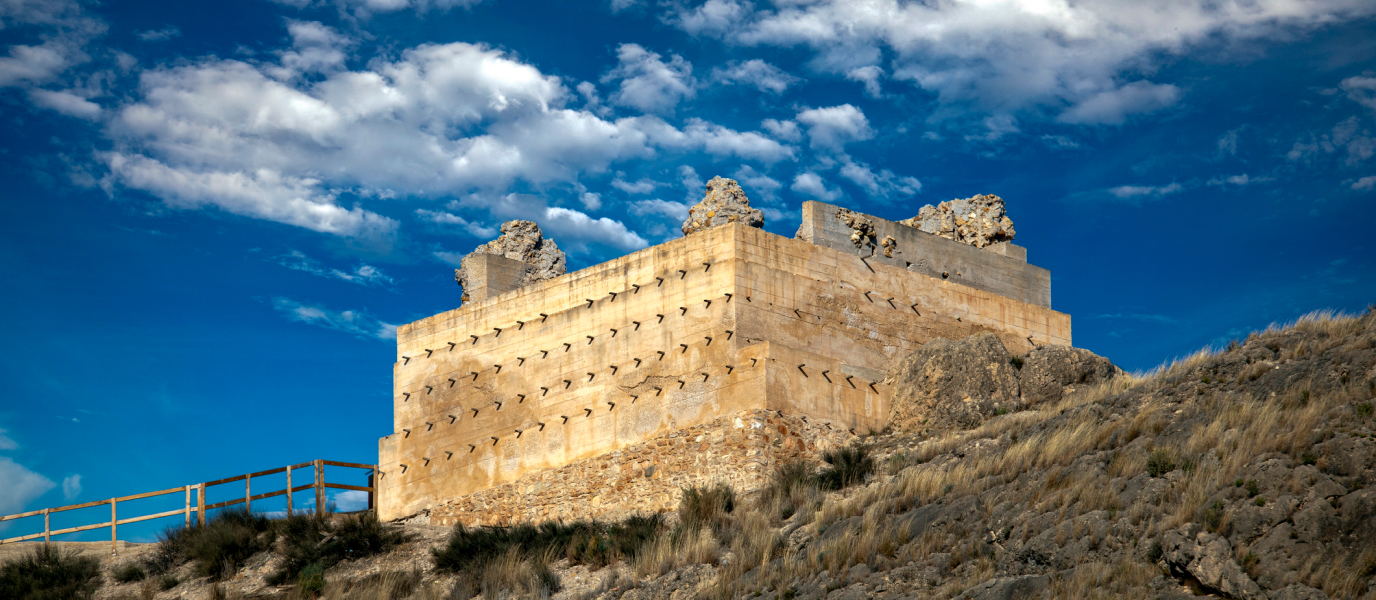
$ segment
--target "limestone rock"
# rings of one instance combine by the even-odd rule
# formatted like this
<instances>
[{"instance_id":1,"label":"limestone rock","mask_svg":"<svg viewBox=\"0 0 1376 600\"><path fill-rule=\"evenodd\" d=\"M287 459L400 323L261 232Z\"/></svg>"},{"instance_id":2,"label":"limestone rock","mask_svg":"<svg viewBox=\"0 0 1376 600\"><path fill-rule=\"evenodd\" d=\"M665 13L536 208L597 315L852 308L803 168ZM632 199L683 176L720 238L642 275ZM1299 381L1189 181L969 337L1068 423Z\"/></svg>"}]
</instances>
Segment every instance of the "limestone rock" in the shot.
<instances>
[{"instance_id":1,"label":"limestone rock","mask_svg":"<svg viewBox=\"0 0 1376 600\"><path fill-rule=\"evenodd\" d=\"M861 252L862 256L869 256L873 254L874 242L876 231L872 221L863 214L843 208L838 208L836 215L839 221L852 230L850 240Z\"/></svg>"},{"instance_id":2,"label":"limestone rock","mask_svg":"<svg viewBox=\"0 0 1376 600\"><path fill-rule=\"evenodd\" d=\"M764 219L761 211L750 207L748 199L736 180L719 177L715 177L706 184L705 198L689 210L689 216L682 226L683 234L687 235L717 226L738 222L757 228L763 228Z\"/></svg>"},{"instance_id":3,"label":"limestone rock","mask_svg":"<svg viewBox=\"0 0 1376 600\"><path fill-rule=\"evenodd\" d=\"M521 286L562 276L567 272L566 257L554 241L544 237L542 231L536 223L523 220L512 220L501 224L501 235L496 239L478 247L461 261L461 267L455 270L455 282L466 290L470 289L467 265L469 257L479 254L493 254L525 263L526 267ZM465 292L461 301L469 302L469 293Z\"/></svg>"},{"instance_id":4,"label":"limestone rock","mask_svg":"<svg viewBox=\"0 0 1376 600\"><path fill-rule=\"evenodd\" d=\"M889 373L888 380L893 386L890 423L897 429L945 428L949 427L968 428L976 427L989 417L1001 411L1015 411L1021 407L1017 372L1006 349L995 334L986 332L955 341L938 338L927 343L897 363Z\"/></svg>"},{"instance_id":5,"label":"limestone rock","mask_svg":"<svg viewBox=\"0 0 1376 600\"><path fill-rule=\"evenodd\" d=\"M1163 546L1163 557L1172 570L1178 573L1187 573L1197 579L1207 590L1220 593L1226 597L1246 600L1267 598L1260 587L1247 575L1233 558L1232 546L1221 536L1198 530L1198 525L1192 523L1166 533Z\"/></svg>"},{"instance_id":6,"label":"limestone rock","mask_svg":"<svg viewBox=\"0 0 1376 600\"><path fill-rule=\"evenodd\" d=\"M1006 216L1005 203L1000 197L993 195L976 195L966 199L954 199L935 206L928 205L921 208L917 216L898 222L945 238L983 248L996 243L1013 241L1015 234L1013 222Z\"/></svg>"},{"instance_id":7,"label":"limestone rock","mask_svg":"<svg viewBox=\"0 0 1376 600\"><path fill-rule=\"evenodd\" d=\"M1087 350L1059 345L1049 345L1031 351L1024 357L1020 373L1020 384L1023 402L1030 406L1040 403L1059 400L1062 396L1078 387L1092 385L1111 379L1122 371L1108 360Z\"/></svg>"}]
</instances>

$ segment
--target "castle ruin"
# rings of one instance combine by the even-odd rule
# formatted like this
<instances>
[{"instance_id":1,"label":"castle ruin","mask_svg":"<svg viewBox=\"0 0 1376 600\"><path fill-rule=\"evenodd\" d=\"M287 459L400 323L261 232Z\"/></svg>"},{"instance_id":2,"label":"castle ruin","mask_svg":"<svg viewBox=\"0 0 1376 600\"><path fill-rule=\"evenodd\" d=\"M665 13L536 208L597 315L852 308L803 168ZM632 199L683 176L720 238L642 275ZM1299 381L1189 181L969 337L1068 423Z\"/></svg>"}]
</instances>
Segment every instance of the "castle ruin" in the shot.
<instances>
[{"instance_id":1,"label":"castle ruin","mask_svg":"<svg viewBox=\"0 0 1376 600\"><path fill-rule=\"evenodd\" d=\"M983 331L994 332L1014 355L1044 344L1071 344L1071 317L1050 309L1050 271L1027 263L1025 250L1001 238L997 217L980 246L957 239L969 215L956 214L949 232L916 228L944 218L930 213L902 224L817 201L802 206L802 225L794 239L767 233L745 218L690 215L685 236L595 266L546 279L532 278L528 265L499 254L477 252L464 260L465 302L461 307L399 327L394 377L394 433L379 440L378 512L383 520L425 515L435 524L495 524L561 518L566 520L668 510L676 504L680 487L726 481L742 491L760 488L776 462L844 443L854 435L885 429L891 415L885 373L893 362L937 336L956 340Z\"/></svg>"}]
</instances>

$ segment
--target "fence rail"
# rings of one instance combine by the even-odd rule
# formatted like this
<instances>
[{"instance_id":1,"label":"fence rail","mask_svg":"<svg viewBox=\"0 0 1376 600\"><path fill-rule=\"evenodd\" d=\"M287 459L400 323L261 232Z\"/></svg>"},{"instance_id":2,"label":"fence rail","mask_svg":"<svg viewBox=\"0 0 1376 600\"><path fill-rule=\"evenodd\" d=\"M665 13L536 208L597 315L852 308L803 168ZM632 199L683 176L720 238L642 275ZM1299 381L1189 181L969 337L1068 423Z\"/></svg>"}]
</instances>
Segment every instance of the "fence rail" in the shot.
<instances>
[{"instance_id":1,"label":"fence rail","mask_svg":"<svg viewBox=\"0 0 1376 600\"><path fill-rule=\"evenodd\" d=\"M252 501L285 495L289 515L293 510L293 493L309 489L315 489L315 507L318 512L325 506L325 490L330 488L368 492L368 508L373 509L376 489L377 465L342 462L317 459L312 461L217 480L102 500L0 516L0 522L42 515L44 522L43 532L4 539L0 539L0 544L21 542L41 538L46 542L53 536L109 527L111 531L112 554L116 553L117 529L120 525L179 515L184 516L184 525L190 527L193 513L199 526L205 525L207 511L243 503L250 510ZM122 518L118 518L118 503L184 492L185 500L183 508L151 514ZM50 517L55 513L99 506L110 505L110 520L52 531ZM369 469L369 487L325 482L324 466ZM206 488L237 482L244 481L244 497L206 505ZM286 488L257 494L252 493L252 479L279 473L286 473ZM293 487L292 482L293 471L309 467L311 482Z\"/></svg>"}]
</instances>

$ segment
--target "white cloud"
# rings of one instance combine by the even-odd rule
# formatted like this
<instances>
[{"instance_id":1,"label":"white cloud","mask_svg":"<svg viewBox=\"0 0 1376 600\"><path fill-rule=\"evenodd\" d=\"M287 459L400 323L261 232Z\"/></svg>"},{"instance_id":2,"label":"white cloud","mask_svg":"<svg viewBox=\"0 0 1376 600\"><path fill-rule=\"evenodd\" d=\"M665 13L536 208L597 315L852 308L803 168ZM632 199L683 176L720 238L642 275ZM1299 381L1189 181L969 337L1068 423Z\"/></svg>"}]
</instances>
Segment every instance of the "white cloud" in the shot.
<instances>
[{"instance_id":1,"label":"white cloud","mask_svg":"<svg viewBox=\"0 0 1376 600\"><path fill-rule=\"evenodd\" d=\"M1351 185L1351 189L1356 190L1371 190L1376 187L1376 176L1366 176L1361 178Z\"/></svg>"},{"instance_id":2,"label":"white cloud","mask_svg":"<svg viewBox=\"0 0 1376 600\"><path fill-rule=\"evenodd\" d=\"M872 138L874 134L861 110L849 104L837 106L803 110L798 113L796 120L807 126L811 146L816 149L842 152L845 144Z\"/></svg>"},{"instance_id":3,"label":"white cloud","mask_svg":"<svg viewBox=\"0 0 1376 600\"><path fill-rule=\"evenodd\" d=\"M867 96L874 98L878 98L882 96L882 91L880 83L880 79L884 74L883 69L874 65L868 65L851 69L846 72L846 78L863 84Z\"/></svg>"},{"instance_id":4,"label":"white cloud","mask_svg":"<svg viewBox=\"0 0 1376 600\"><path fill-rule=\"evenodd\" d=\"M480 3L484 0L269 0L278 4L299 9L330 5L334 5L341 11L362 19L367 19L376 14L396 12L402 10L413 10L421 14L434 10L446 11L455 8L470 8Z\"/></svg>"},{"instance_id":5,"label":"white cloud","mask_svg":"<svg viewBox=\"0 0 1376 600\"><path fill-rule=\"evenodd\" d=\"M157 42L169 40L181 36L180 28L171 25L158 30L151 30L136 32L134 35L144 42Z\"/></svg>"},{"instance_id":6,"label":"white cloud","mask_svg":"<svg viewBox=\"0 0 1376 600\"><path fill-rule=\"evenodd\" d=\"M982 119L983 133L971 133L964 136L965 140L972 141L996 142L1005 136L1021 132L1013 116L1006 114L988 115Z\"/></svg>"},{"instance_id":7,"label":"white cloud","mask_svg":"<svg viewBox=\"0 0 1376 600\"><path fill-rule=\"evenodd\" d=\"M29 94L35 105L50 109L65 115L88 120L96 120L101 116L102 110L100 106L69 91L52 91L40 89L32 89Z\"/></svg>"},{"instance_id":8,"label":"white cloud","mask_svg":"<svg viewBox=\"0 0 1376 600\"><path fill-rule=\"evenodd\" d=\"M498 228L493 226L486 226L479 222L470 221L458 215L441 211L434 211L423 209L418 209L414 212L422 219L431 223L442 225L452 225L457 226L473 237L488 238L493 237L497 234Z\"/></svg>"},{"instance_id":9,"label":"white cloud","mask_svg":"<svg viewBox=\"0 0 1376 600\"><path fill-rule=\"evenodd\" d=\"M660 156L660 150L773 162L792 158L796 150L757 132L740 132L694 118L680 129L653 115L607 120L590 111L563 107L576 97L555 78L486 46L467 44L426 44L400 52L396 59L375 59L359 70L350 70L327 53L309 59L303 49L345 49L352 41L314 23L292 23L293 46L278 63L209 59L143 72L137 97L112 113L106 128L117 150L104 156L111 172L102 184L111 191L122 187L146 191L177 208L215 207L239 215L279 222L340 236L390 238L400 225L367 209L368 199L391 197L450 197L477 194L496 199L519 180L543 187L553 183L574 183L588 174L606 172L613 163ZM344 197L360 197L358 206L341 206ZM320 71L316 76L298 76L308 69Z\"/></svg>"},{"instance_id":10,"label":"white cloud","mask_svg":"<svg viewBox=\"0 0 1376 600\"><path fill-rule=\"evenodd\" d=\"M1376 138L1369 129L1362 126L1361 122L1356 116L1352 116L1336 125L1330 132L1308 135L1309 142L1297 141L1286 156L1291 161L1310 161L1322 154L1330 154L1346 149L1346 165L1354 166L1376 155Z\"/></svg>"},{"instance_id":11,"label":"white cloud","mask_svg":"<svg viewBox=\"0 0 1376 600\"><path fill-rule=\"evenodd\" d=\"M276 310L290 320L345 332L361 338L372 338L384 340L395 339L397 325L383 322L373 318L364 312L351 310L335 311L318 306L303 304L287 298L278 297L273 299L273 305Z\"/></svg>"},{"instance_id":12,"label":"white cloud","mask_svg":"<svg viewBox=\"0 0 1376 600\"><path fill-rule=\"evenodd\" d=\"M70 501L76 498L82 492L81 475L77 474L65 477L61 485L65 501Z\"/></svg>"},{"instance_id":13,"label":"white cloud","mask_svg":"<svg viewBox=\"0 0 1376 600\"><path fill-rule=\"evenodd\" d=\"M649 245L647 241L620 222L604 217L595 219L579 211L561 207L547 207L542 217L536 220L549 237L553 239L563 247L567 245L572 251L586 252L589 245L608 246L623 251L632 251L642 249Z\"/></svg>"},{"instance_id":14,"label":"white cloud","mask_svg":"<svg viewBox=\"0 0 1376 600\"><path fill-rule=\"evenodd\" d=\"M741 184L748 197L753 198L759 197L769 201L777 201L777 191L783 186L780 182L746 165L737 170L732 176Z\"/></svg>"},{"instance_id":15,"label":"white cloud","mask_svg":"<svg viewBox=\"0 0 1376 600\"><path fill-rule=\"evenodd\" d=\"M580 201L587 210L599 210L602 206L602 202L600 194L591 192L585 192L580 195Z\"/></svg>"},{"instance_id":16,"label":"white cloud","mask_svg":"<svg viewBox=\"0 0 1376 600\"><path fill-rule=\"evenodd\" d=\"M633 183L629 183L618 177L612 181L611 185L616 188L628 194L641 195L653 192L659 184L655 181L643 178L638 181Z\"/></svg>"},{"instance_id":17,"label":"white cloud","mask_svg":"<svg viewBox=\"0 0 1376 600\"><path fill-rule=\"evenodd\" d=\"M369 492L354 490L347 490L338 492L332 493L332 500L335 506L335 510L339 512L354 512L367 509L368 505Z\"/></svg>"},{"instance_id":18,"label":"white cloud","mask_svg":"<svg viewBox=\"0 0 1376 600\"><path fill-rule=\"evenodd\" d=\"M1247 174L1241 174L1224 177L1221 176L1212 178L1207 182L1207 185L1214 186L1228 185L1243 186L1258 183L1273 181L1274 178L1265 176L1253 177Z\"/></svg>"},{"instance_id":19,"label":"white cloud","mask_svg":"<svg viewBox=\"0 0 1376 600\"><path fill-rule=\"evenodd\" d=\"M1206 0L1176 0L1166 3L1134 2L1080 2L1013 0L935 2L819 0L749 4L725 0L712 0L669 9L664 19L691 34L720 36L735 44L809 48L818 67L840 73L890 60L894 79L906 80L937 95L941 103L970 102L989 112L1014 112L1031 106L1072 107L1065 118L1080 123L1111 123L1126 117L1132 110L1150 110L1177 99L1180 92L1133 80L1127 75L1151 72L1158 66L1205 44L1226 46L1235 41L1287 36L1329 23L1351 22L1376 12L1376 5L1368 0L1217 2Z\"/></svg>"},{"instance_id":20,"label":"white cloud","mask_svg":"<svg viewBox=\"0 0 1376 600\"><path fill-rule=\"evenodd\" d=\"M877 173L873 172L867 164L853 162L846 162L840 170L840 175L850 180L863 189L870 197L880 200L887 200L896 195L903 196L911 196L919 192L922 186L918 179L911 177L895 175L892 171L885 169Z\"/></svg>"},{"instance_id":21,"label":"white cloud","mask_svg":"<svg viewBox=\"0 0 1376 600\"><path fill-rule=\"evenodd\" d=\"M1183 186L1178 183L1173 183L1163 186L1141 186L1125 185L1112 188L1107 192L1118 198L1123 199L1130 199L1148 197L1158 197L1176 193L1183 190Z\"/></svg>"},{"instance_id":22,"label":"white cloud","mask_svg":"<svg viewBox=\"0 0 1376 600\"><path fill-rule=\"evenodd\" d=\"M1075 124L1116 125L1123 123L1129 115L1148 113L1170 106L1178 101L1181 93L1178 87L1168 84L1155 84L1144 81L1138 81L1113 89L1105 90L1080 101L1065 111L1058 117L1058 121Z\"/></svg>"},{"instance_id":23,"label":"white cloud","mask_svg":"<svg viewBox=\"0 0 1376 600\"><path fill-rule=\"evenodd\" d=\"M6 482L4 486L0 486L0 515L21 512L32 501L55 487L55 483L45 477L34 472L15 462L10 457L0 457L0 481Z\"/></svg>"},{"instance_id":24,"label":"white cloud","mask_svg":"<svg viewBox=\"0 0 1376 600\"><path fill-rule=\"evenodd\" d=\"M7 433L5 429L0 429L0 450L13 450L18 448L18 444L12 439L5 435Z\"/></svg>"},{"instance_id":25,"label":"white cloud","mask_svg":"<svg viewBox=\"0 0 1376 600\"><path fill-rule=\"evenodd\" d=\"M762 91L774 94L781 94L791 85L801 80L779 68L760 59L754 59L742 62L732 60L723 68L714 69L712 76L714 80L728 83L750 85L755 87Z\"/></svg>"},{"instance_id":26,"label":"white cloud","mask_svg":"<svg viewBox=\"0 0 1376 600\"><path fill-rule=\"evenodd\" d=\"M1376 111L1376 77L1366 76L1355 76L1343 80L1340 85L1349 99Z\"/></svg>"},{"instance_id":27,"label":"white cloud","mask_svg":"<svg viewBox=\"0 0 1376 600\"><path fill-rule=\"evenodd\" d=\"M635 108L645 113L672 113L680 101L694 97L696 83L693 77L691 64L680 56L674 54L666 64L658 53L651 52L636 44L622 44L618 49L618 66L602 77L603 82L619 81L619 89L610 97L614 103Z\"/></svg>"},{"instance_id":28,"label":"white cloud","mask_svg":"<svg viewBox=\"0 0 1376 600\"><path fill-rule=\"evenodd\" d=\"M790 142L796 142L801 141L802 137L801 129L798 126L797 122L790 120L780 121L772 118L763 120L762 126L775 137L782 140Z\"/></svg>"},{"instance_id":29,"label":"white cloud","mask_svg":"<svg viewBox=\"0 0 1376 600\"><path fill-rule=\"evenodd\" d=\"M693 204L697 203L700 197L705 197L705 183L693 167L686 165L681 165L678 170L681 184L686 191L685 200Z\"/></svg>"},{"instance_id":30,"label":"white cloud","mask_svg":"<svg viewBox=\"0 0 1376 600\"><path fill-rule=\"evenodd\" d=\"M656 199L651 199L633 202L629 209L631 213L638 216L653 215L661 215L677 222L682 222L688 218L689 205L682 202L675 202Z\"/></svg>"},{"instance_id":31,"label":"white cloud","mask_svg":"<svg viewBox=\"0 0 1376 600\"><path fill-rule=\"evenodd\" d=\"M347 52L350 48L357 44L357 40L319 22L289 20L287 24L289 34L292 39L292 49L279 52L281 64L280 68L272 68L267 71L279 79L289 79L302 74L331 72L341 69L348 57Z\"/></svg>"},{"instance_id":32,"label":"white cloud","mask_svg":"<svg viewBox=\"0 0 1376 600\"><path fill-rule=\"evenodd\" d=\"M820 176L812 172L805 172L797 175L790 189L800 194L824 201L833 201L841 196L840 191L828 189Z\"/></svg>"}]
</instances>

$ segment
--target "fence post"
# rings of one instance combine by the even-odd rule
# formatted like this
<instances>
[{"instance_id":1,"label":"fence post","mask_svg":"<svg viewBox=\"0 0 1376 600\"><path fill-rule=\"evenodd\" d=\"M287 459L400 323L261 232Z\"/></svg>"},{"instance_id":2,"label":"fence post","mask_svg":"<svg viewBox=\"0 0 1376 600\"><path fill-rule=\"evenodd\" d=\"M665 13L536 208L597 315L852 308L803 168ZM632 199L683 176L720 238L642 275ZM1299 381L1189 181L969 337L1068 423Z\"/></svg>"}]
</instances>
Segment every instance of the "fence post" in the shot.
<instances>
[{"instance_id":1,"label":"fence post","mask_svg":"<svg viewBox=\"0 0 1376 600\"><path fill-rule=\"evenodd\" d=\"M205 483L200 483L198 487L197 499L198 505L197 511L198 517L198 524L201 526L205 526L206 522L205 515Z\"/></svg>"},{"instance_id":2,"label":"fence post","mask_svg":"<svg viewBox=\"0 0 1376 600\"><path fill-rule=\"evenodd\" d=\"M114 498L110 500L111 508L111 528L112 556L117 554L116 542L117 538L117 517L116 508L117 502Z\"/></svg>"},{"instance_id":3,"label":"fence post","mask_svg":"<svg viewBox=\"0 0 1376 600\"><path fill-rule=\"evenodd\" d=\"M377 465L374 465L368 477L369 496L368 497L368 508L371 512L375 510L375 498L378 486Z\"/></svg>"},{"instance_id":4,"label":"fence post","mask_svg":"<svg viewBox=\"0 0 1376 600\"><path fill-rule=\"evenodd\" d=\"M44 519L44 540L47 544L50 540L50 518L49 509L45 508L43 511Z\"/></svg>"},{"instance_id":5,"label":"fence post","mask_svg":"<svg viewBox=\"0 0 1376 600\"><path fill-rule=\"evenodd\" d=\"M286 468L286 492L287 514L290 518L293 510L292 497L292 487L291 467L289 464Z\"/></svg>"},{"instance_id":6,"label":"fence post","mask_svg":"<svg viewBox=\"0 0 1376 600\"><path fill-rule=\"evenodd\" d=\"M185 529L190 527L191 501L191 485L186 485L184 489L185 491L184 525Z\"/></svg>"},{"instance_id":7,"label":"fence post","mask_svg":"<svg viewBox=\"0 0 1376 600\"><path fill-rule=\"evenodd\" d=\"M325 500L324 475L324 466L321 459L315 459L315 486L317 515L323 514Z\"/></svg>"},{"instance_id":8,"label":"fence post","mask_svg":"<svg viewBox=\"0 0 1376 600\"><path fill-rule=\"evenodd\" d=\"M245 475L245 504L246 512L251 513L251 475Z\"/></svg>"}]
</instances>

